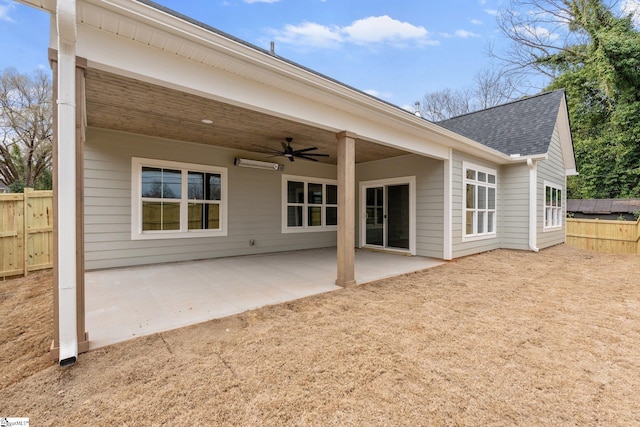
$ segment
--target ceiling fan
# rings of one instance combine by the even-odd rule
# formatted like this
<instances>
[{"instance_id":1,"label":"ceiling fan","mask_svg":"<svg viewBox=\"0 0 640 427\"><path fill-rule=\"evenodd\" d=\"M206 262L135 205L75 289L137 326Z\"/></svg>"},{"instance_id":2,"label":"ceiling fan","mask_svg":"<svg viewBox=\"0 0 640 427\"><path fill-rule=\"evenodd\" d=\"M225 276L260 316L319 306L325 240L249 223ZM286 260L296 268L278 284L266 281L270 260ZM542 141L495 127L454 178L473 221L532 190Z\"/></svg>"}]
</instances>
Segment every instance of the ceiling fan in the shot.
<instances>
[{"instance_id":1,"label":"ceiling fan","mask_svg":"<svg viewBox=\"0 0 640 427\"><path fill-rule=\"evenodd\" d=\"M260 147L269 151L262 151L267 154L272 154L272 157L279 156L283 156L287 158L292 162L297 158L313 161L319 161L314 157L329 157L329 154L311 153L309 152L319 149L316 147L311 147L300 149L295 149L291 146L292 138L289 137L285 138L286 142L281 142L282 150L278 150L267 147Z\"/></svg>"}]
</instances>

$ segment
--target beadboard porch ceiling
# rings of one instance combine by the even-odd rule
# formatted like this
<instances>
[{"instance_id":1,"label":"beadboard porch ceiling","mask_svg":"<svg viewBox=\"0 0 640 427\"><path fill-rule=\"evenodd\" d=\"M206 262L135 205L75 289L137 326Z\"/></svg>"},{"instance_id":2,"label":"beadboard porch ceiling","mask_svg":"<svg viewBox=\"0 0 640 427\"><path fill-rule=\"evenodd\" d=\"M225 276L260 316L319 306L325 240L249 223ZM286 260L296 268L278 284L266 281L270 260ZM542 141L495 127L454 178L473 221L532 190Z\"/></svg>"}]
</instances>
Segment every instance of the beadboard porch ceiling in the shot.
<instances>
[{"instance_id":1,"label":"beadboard porch ceiling","mask_svg":"<svg viewBox=\"0 0 640 427\"><path fill-rule=\"evenodd\" d=\"M330 154L328 158L319 158L320 163L337 164L336 139L335 132L319 128L195 95L99 70L88 68L86 74L86 92L87 122L89 126L141 134L145 135L256 152L256 157L267 159L270 155L259 153L262 147L281 149L280 142L289 137L293 138L293 148L318 147L317 152ZM359 139L356 142L356 163L366 162L405 155L404 151ZM209 125L201 120L212 120Z\"/></svg>"}]
</instances>

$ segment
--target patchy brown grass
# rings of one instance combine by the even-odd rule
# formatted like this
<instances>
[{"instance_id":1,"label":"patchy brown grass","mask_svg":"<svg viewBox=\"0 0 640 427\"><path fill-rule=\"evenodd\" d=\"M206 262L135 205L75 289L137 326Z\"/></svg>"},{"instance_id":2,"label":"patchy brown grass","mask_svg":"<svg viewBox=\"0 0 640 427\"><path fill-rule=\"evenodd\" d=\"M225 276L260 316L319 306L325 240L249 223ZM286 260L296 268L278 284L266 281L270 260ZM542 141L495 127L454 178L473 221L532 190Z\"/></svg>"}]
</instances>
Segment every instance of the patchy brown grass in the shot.
<instances>
[{"instance_id":1,"label":"patchy brown grass","mask_svg":"<svg viewBox=\"0 0 640 427\"><path fill-rule=\"evenodd\" d=\"M640 257L605 255L559 246L537 254L502 250L462 259L430 270L256 310L103 348L81 356L73 368L61 369L46 359L51 331L50 273L0 283L2 330L0 416L30 417L32 425L559 425L640 425Z\"/></svg>"}]
</instances>

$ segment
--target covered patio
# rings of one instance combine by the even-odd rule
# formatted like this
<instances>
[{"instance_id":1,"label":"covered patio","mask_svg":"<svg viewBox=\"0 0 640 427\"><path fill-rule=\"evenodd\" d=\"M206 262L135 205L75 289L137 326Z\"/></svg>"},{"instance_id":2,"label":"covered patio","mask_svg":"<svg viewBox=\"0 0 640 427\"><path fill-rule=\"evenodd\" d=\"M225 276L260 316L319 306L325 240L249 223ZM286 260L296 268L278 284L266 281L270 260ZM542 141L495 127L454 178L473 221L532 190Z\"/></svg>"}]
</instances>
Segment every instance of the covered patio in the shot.
<instances>
[{"instance_id":1,"label":"covered patio","mask_svg":"<svg viewBox=\"0 0 640 427\"><path fill-rule=\"evenodd\" d=\"M93 349L134 338L227 316L267 305L276 304L339 289L335 284L336 270L336 248L323 248L310 250L214 259L198 261L91 271L85 273L86 299L86 325L90 333L90 348ZM360 284L434 267L445 263L436 259L360 250L356 250L355 269L356 281Z\"/></svg>"}]
</instances>

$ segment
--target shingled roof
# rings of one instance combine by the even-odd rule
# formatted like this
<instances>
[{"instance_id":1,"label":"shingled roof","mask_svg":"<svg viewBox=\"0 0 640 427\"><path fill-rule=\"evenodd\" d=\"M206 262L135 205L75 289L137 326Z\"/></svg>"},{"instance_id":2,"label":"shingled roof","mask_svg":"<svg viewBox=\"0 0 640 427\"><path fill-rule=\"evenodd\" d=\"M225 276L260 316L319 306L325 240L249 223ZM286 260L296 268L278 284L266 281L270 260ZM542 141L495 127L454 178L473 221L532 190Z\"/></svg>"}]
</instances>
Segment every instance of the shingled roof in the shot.
<instances>
[{"instance_id":1,"label":"shingled roof","mask_svg":"<svg viewBox=\"0 0 640 427\"><path fill-rule=\"evenodd\" d=\"M547 153L562 100L565 95L563 90L556 90L521 99L516 101L448 119L436 124L508 155L518 154L524 156Z\"/></svg>"}]
</instances>

